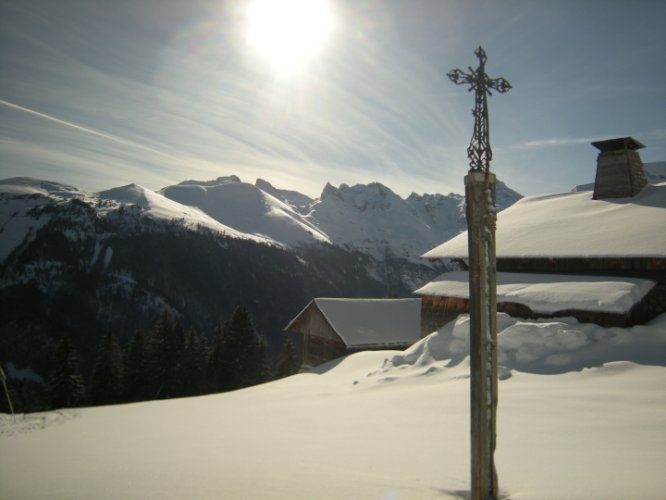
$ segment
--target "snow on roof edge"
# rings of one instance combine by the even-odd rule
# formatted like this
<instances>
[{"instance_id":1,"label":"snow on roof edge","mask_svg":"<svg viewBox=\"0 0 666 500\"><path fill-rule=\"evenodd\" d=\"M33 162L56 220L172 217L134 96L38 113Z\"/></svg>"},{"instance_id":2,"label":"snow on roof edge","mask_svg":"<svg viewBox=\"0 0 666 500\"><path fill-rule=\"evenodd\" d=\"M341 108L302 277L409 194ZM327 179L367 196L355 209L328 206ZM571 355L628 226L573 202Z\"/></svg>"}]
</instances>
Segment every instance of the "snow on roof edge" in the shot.
<instances>
[{"instance_id":1,"label":"snow on roof edge","mask_svg":"<svg viewBox=\"0 0 666 500\"><path fill-rule=\"evenodd\" d=\"M571 309L598 312L626 314L637 304L656 286L656 282L648 279L628 277L546 274L497 272L497 302L520 303L530 308L533 312L549 314ZM421 295L444 296L469 299L469 275L467 271L455 271L442 274L413 293Z\"/></svg>"},{"instance_id":2,"label":"snow on roof edge","mask_svg":"<svg viewBox=\"0 0 666 500\"><path fill-rule=\"evenodd\" d=\"M290 328L296 321L310 306L310 305L314 303L316 299L311 299L293 318L287 325L284 329L284 331L291 331Z\"/></svg>"},{"instance_id":3,"label":"snow on roof edge","mask_svg":"<svg viewBox=\"0 0 666 500\"><path fill-rule=\"evenodd\" d=\"M421 298L385 299L361 298L316 298L312 300L317 304L320 311L335 332L343 341L347 347L358 347L378 345L398 345L397 341L393 342L372 343L360 344L354 343L351 339L347 338L347 332L341 332L338 328L337 321L330 317L320 306L321 303L332 302L342 302L359 303L364 302L369 303L392 302L400 302L402 303L418 301L420 304ZM401 343L410 341L400 341Z\"/></svg>"},{"instance_id":4,"label":"snow on roof edge","mask_svg":"<svg viewBox=\"0 0 666 500\"><path fill-rule=\"evenodd\" d=\"M408 298L388 299L366 298L333 298L319 297L313 299L290 321L285 330L289 330L290 328L303 313L314 303L327 322L344 343L347 347L360 348L379 345L386 346L399 346L408 344L417 340L420 336L420 308L421 298ZM370 303L374 304L385 303L393 305L397 302L401 304L418 304L416 310L418 321L416 324L409 326L416 327L414 332L409 332L410 336L397 339L390 337L396 332L389 332L387 337L384 337L384 340L375 342L359 342L359 339L355 339L350 336L348 331L344 331L340 328L339 319L330 315L331 311L327 309L326 304L338 304L345 302L356 305L363 303ZM411 334L417 335L415 338L411 338Z\"/></svg>"}]
</instances>

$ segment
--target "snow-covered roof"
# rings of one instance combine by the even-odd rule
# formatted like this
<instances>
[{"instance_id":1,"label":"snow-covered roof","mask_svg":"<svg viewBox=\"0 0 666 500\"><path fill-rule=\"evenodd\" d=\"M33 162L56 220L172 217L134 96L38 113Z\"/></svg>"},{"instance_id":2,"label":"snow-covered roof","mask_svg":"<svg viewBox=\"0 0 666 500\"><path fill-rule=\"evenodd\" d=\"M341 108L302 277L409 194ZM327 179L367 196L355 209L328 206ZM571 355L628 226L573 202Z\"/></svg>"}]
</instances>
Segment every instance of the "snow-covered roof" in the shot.
<instances>
[{"instance_id":1,"label":"snow-covered roof","mask_svg":"<svg viewBox=\"0 0 666 500\"><path fill-rule=\"evenodd\" d=\"M496 254L497 258L531 257L666 257L666 181L646 186L636 197L599 200L593 200L591 191L524 198L497 215ZM426 253L424 258L468 258L468 235L464 232Z\"/></svg>"},{"instance_id":2,"label":"snow-covered roof","mask_svg":"<svg viewBox=\"0 0 666 500\"><path fill-rule=\"evenodd\" d=\"M410 344L418 340L421 335L420 329L421 299L356 299L334 298L317 298L313 301L330 325L348 347L358 347L384 345L388 347Z\"/></svg>"},{"instance_id":3,"label":"snow-covered roof","mask_svg":"<svg viewBox=\"0 0 666 500\"><path fill-rule=\"evenodd\" d=\"M646 279L619 277L538 274L498 272L496 280L497 286L497 302L510 302L526 305L535 313L552 313L571 309L577 310L626 314L636 304L655 286L655 282ZM443 274L413 293L420 295L430 295L462 298L469 299L469 277L467 271L457 271Z\"/></svg>"}]
</instances>

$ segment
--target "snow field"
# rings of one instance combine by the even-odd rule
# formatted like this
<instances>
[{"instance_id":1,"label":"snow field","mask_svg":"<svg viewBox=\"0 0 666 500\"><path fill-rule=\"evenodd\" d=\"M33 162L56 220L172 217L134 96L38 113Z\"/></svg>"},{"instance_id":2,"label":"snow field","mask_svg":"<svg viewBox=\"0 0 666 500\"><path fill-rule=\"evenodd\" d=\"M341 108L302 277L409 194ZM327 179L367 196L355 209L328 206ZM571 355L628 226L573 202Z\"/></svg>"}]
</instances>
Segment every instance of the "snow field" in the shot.
<instances>
[{"instance_id":1,"label":"snow field","mask_svg":"<svg viewBox=\"0 0 666 500\"><path fill-rule=\"evenodd\" d=\"M0 499L124 498L129 499L225 498L244 499L422 499L467 498L469 494L469 369L465 343L465 316L404 351L363 352L337 360L311 372L236 392L203 397L74 410L65 418L46 420L44 427L21 428L22 416L15 425L7 415L0 420ZM497 465L501 492L511 499L660 499L666 489L663 465L666 461L666 315L643 327L604 329L566 319L535 324L502 316L499 321L501 350L524 350L527 343L543 343L543 336L563 336L528 363L506 358L499 390ZM554 354L570 356L571 362L553 368L543 362Z\"/></svg>"}]
</instances>

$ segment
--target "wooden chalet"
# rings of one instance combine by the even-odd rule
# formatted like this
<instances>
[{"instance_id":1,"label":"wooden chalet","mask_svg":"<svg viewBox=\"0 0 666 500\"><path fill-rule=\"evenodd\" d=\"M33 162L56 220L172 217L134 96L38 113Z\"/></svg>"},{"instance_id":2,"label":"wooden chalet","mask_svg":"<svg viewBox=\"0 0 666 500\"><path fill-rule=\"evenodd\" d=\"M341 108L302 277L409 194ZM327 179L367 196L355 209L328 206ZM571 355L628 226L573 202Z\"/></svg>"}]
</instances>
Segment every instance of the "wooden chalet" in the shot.
<instances>
[{"instance_id":1,"label":"wooden chalet","mask_svg":"<svg viewBox=\"0 0 666 500\"><path fill-rule=\"evenodd\" d=\"M349 353L364 350L405 349L421 338L421 299L363 299L315 298L288 324L285 330L301 333L304 337L303 348L303 366L315 366Z\"/></svg>"},{"instance_id":2,"label":"wooden chalet","mask_svg":"<svg viewBox=\"0 0 666 500\"><path fill-rule=\"evenodd\" d=\"M643 145L629 137L593 143L600 151L597 162L597 172L593 191L579 192L525 198L498 214L496 239L497 289L498 310L522 318L573 316L584 322L593 322L605 326L625 326L643 323L666 311L666 181L649 185L637 150ZM422 297L424 328L434 330L460 314L469 311L467 277L466 271L443 274L414 293ZM467 270L468 244L466 231L423 255L429 259L449 259L459 262L463 270ZM538 298L547 292L552 303L546 306ZM561 309L553 308L553 297L562 297Z\"/></svg>"}]
</instances>

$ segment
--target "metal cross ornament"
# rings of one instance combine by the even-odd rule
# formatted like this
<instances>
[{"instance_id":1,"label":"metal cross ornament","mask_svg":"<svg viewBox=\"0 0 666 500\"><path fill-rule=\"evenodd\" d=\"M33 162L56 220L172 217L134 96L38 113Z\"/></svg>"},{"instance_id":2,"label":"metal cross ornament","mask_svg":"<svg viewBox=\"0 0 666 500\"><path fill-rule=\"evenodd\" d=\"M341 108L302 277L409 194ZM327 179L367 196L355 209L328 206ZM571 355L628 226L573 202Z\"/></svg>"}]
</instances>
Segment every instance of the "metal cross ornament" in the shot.
<instances>
[{"instance_id":1,"label":"metal cross ornament","mask_svg":"<svg viewBox=\"0 0 666 500\"><path fill-rule=\"evenodd\" d=\"M473 136L467 151L470 162L470 171L476 171L488 173L492 156L492 152L489 139L489 124L487 100L487 95L492 95L491 89L504 93L511 89L509 82L503 78L491 79L485 72L486 53L480 45L475 51L475 55L479 58L479 65L477 69L469 67L469 74L459 69L455 69L447 74L451 81L457 84L470 84L469 91L475 90L475 104L473 115L475 119Z\"/></svg>"},{"instance_id":2,"label":"metal cross ornament","mask_svg":"<svg viewBox=\"0 0 666 500\"><path fill-rule=\"evenodd\" d=\"M487 99L493 89L503 94L512 87L504 78L491 79L485 72L486 54L480 45L475 52L480 64L477 69L469 68L469 73L456 69L447 74L455 84L468 84L475 91L474 132L467 151L470 162L470 170L465 177L466 201L466 215L468 228L469 290L470 325L470 396L471 500L497 500L499 495L498 480L494 458L496 446L496 418L498 402L497 353L496 256L495 252L496 192L496 176L489 171L492 154L489 138L489 125Z\"/></svg>"}]
</instances>

